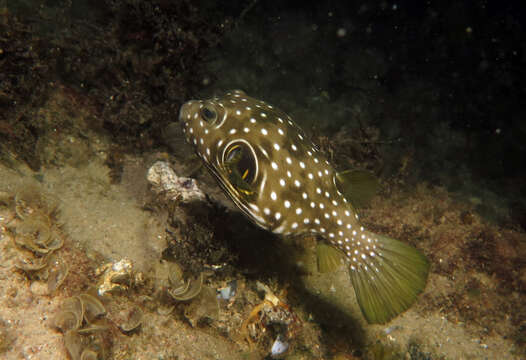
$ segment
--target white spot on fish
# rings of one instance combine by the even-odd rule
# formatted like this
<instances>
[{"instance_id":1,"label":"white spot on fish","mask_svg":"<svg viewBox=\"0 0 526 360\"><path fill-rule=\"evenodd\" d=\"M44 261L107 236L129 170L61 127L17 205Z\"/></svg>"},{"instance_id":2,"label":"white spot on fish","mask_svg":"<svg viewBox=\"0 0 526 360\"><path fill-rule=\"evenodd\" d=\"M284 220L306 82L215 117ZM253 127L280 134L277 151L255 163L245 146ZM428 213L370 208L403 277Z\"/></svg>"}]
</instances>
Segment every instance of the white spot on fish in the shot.
<instances>
[{"instance_id":1,"label":"white spot on fish","mask_svg":"<svg viewBox=\"0 0 526 360\"><path fill-rule=\"evenodd\" d=\"M274 170L278 170L278 166L275 162L271 162L271 166Z\"/></svg>"},{"instance_id":2,"label":"white spot on fish","mask_svg":"<svg viewBox=\"0 0 526 360\"><path fill-rule=\"evenodd\" d=\"M264 128L262 128L261 131L262 134L266 136L268 133L268 131Z\"/></svg>"},{"instance_id":3,"label":"white spot on fish","mask_svg":"<svg viewBox=\"0 0 526 360\"><path fill-rule=\"evenodd\" d=\"M272 200L275 200L273 201L277 200L277 196L276 192L272 191L270 196Z\"/></svg>"}]
</instances>

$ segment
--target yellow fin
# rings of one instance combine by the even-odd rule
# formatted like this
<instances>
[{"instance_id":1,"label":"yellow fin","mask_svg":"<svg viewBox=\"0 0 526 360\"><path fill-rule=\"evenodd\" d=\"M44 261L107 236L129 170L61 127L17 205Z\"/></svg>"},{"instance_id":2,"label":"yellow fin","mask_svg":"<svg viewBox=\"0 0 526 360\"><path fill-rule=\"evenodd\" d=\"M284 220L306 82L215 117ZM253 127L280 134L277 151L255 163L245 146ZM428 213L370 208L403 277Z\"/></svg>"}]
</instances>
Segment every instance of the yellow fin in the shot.
<instances>
[{"instance_id":1,"label":"yellow fin","mask_svg":"<svg viewBox=\"0 0 526 360\"><path fill-rule=\"evenodd\" d=\"M334 247L324 243L319 243L317 246L317 254L318 268L319 272L323 273L330 272L337 270L342 264L343 256L344 256L342 252Z\"/></svg>"},{"instance_id":2,"label":"yellow fin","mask_svg":"<svg viewBox=\"0 0 526 360\"><path fill-rule=\"evenodd\" d=\"M355 270L350 269L351 280L356 293L357 299L363 314L369 323L385 323L410 307L415 301L418 295L425 287L430 265L427 259L420 251L413 247L391 238L370 233L371 237L378 238L376 255L368 258L366 265L357 266Z\"/></svg>"},{"instance_id":3,"label":"yellow fin","mask_svg":"<svg viewBox=\"0 0 526 360\"><path fill-rule=\"evenodd\" d=\"M336 174L336 185L338 189L355 207L360 208L367 206L370 202L372 198L376 193L379 187L379 183L378 180L371 172L363 170L347 170Z\"/></svg>"}]
</instances>

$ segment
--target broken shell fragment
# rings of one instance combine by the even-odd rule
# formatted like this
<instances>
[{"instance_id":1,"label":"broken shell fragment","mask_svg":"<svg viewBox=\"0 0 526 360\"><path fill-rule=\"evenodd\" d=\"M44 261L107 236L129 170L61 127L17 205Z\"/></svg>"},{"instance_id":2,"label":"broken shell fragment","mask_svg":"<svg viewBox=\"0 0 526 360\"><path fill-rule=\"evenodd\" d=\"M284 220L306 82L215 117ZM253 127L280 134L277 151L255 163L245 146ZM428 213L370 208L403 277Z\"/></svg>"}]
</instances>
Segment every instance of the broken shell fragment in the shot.
<instances>
[{"instance_id":1,"label":"broken shell fragment","mask_svg":"<svg viewBox=\"0 0 526 360\"><path fill-rule=\"evenodd\" d=\"M71 297L65 300L63 304L62 305L62 309L60 309L64 312L71 312L76 315L77 322L76 327L75 325L74 329L78 329L82 324L84 313L84 307L82 302L79 298L75 296L76 297Z\"/></svg>"},{"instance_id":2,"label":"broken shell fragment","mask_svg":"<svg viewBox=\"0 0 526 360\"><path fill-rule=\"evenodd\" d=\"M37 254L42 255L49 254L50 250L43 246L41 246L36 243L31 235L27 235L15 234L14 241L18 249L23 250L25 249Z\"/></svg>"},{"instance_id":3,"label":"broken shell fragment","mask_svg":"<svg viewBox=\"0 0 526 360\"><path fill-rule=\"evenodd\" d=\"M132 285L134 277L133 276L133 265L131 260L125 258L115 262L106 264L95 271L97 275L103 274L101 281L103 282L97 288L98 295L103 296L107 291L125 290Z\"/></svg>"},{"instance_id":4,"label":"broken shell fragment","mask_svg":"<svg viewBox=\"0 0 526 360\"><path fill-rule=\"evenodd\" d=\"M134 306L127 312L126 317L127 318L123 323L119 325L120 329L124 331L125 332L130 332L138 328L142 323L143 316L143 312L139 307L135 306Z\"/></svg>"},{"instance_id":5,"label":"broken shell fragment","mask_svg":"<svg viewBox=\"0 0 526 360\"><path fill-rule=\"evenodd\" d=\"M99 332L104 331L109 329L109 326L103 323L100 324L96 323L98 324L93 324L89 326L77 330L78 333L83 335L96 333Z\"/></svg>"},{"instance_id":6,"label":"broken shell fragment","mask_svg":"<svg viewBox=\"0 0 526 360\"><path fill-rule=\"evenodd\" d=\"M102 303L95 297L89 294L84 293L77 296L82 302L84 306L84 317L85 321L89 324L93 324L96 319L106 314L106 310Z\"/></svg>"},{"instance_id":7,"label":"broken shell fragment","mask_svg":"<svg viewBox=\"0 0 526 360\"><path fill-rule=\"evenodd\" d=\"M157 313L162 316L167 316L172 313L175 307L174 305L161 305L157 307Z\"/></svg>"},{"instance_id":8,"label":"broken shell fragment","mask_svg":"<svg viewBox=\"0 0 526 360\"><path fill-rule=\"evenodd\" d=\"M173 262L166 262L162 263L165 264L167 268L168 274L168 279L170 283L171 286L176 287L180 287L182 282L184 282L183 278L183 274L182 270L178 264Z\"/></svg>"},{"instance_id":9,"label":"broken shell fragment","mask_svg":"<svg viewBox=\"0 0 526 360\"><path fill-rule=\"evenodd\" d=\"M202 201L206 198L205 194L200 190L195 179L183 177L179 177L167 162L158 161L150 167L147 173L147 179L156 193L165 195L168 199L177 201L188 202L197 200Z\"/></svg>"},{"instance_id":10,"label":"broken shell fragment","mask_svg":"<svg viewBox=\"0 0 526 360\"><path fill-rule=\"evenodd\" d=\"M186 301L190 300L195 297L199 294L202 288L203 280L203 274L201 273L196 279L192 280L188 280L187 284L175 289L169 289L168 292L175 300L180 301Z\"/></svg>"},{"instance_id":11,"label":"broken shell fragment","mask_svg":"<svg viewBox=\"0 0 526 360\"><path fill-rule=\"evenodd\" d=\"M228 283L227 286L222 288L218 289L218 298L224 300L230 300L233 296L234 298L237 288L237 282L238 281L234 280Z\"/></svg>"},{"instance_id":12,"label":"broken shell fragment","mask_svg":"<svg viewBox=\"0 0 526 360\"><path fill-rule=\"evenodd\" d=\"M43 247L47 244L51 235L49 224L45 220L37 218L28 219L20 223L16 228L16 233L18 236L31 237L35 243Z\"/></svg>"},{"instance_id":13,"label":"broken shell fragment","mask_svg":"<svg viewBox=\"0 0 526 360\"><path fill-rule=\"evenodd\" d=\"M71 311L62 311L55 315L52 321L53 326L59 329L61 332L66 333L71 330L76 330L79 325L79 320L77 316L78 315Z\"/></svg>"},{"instance_id":14,"label":"broken shell fragment","mask_svg":"<svg viewBox=\"0 0 526 360\"><path fill-rule=\"evenodd\" d=\"M10 223L15 217L15 211L13 205L13 200L11 196L7 193L5 192L0 192L0 224L6 225Z\"/></svg>"},{"instance_id":15,"label":"broken shell fragment","mask_svg":"<svg viewBox=\"0 0 526 360\"><path fill-rule=\"evenodd\" d=\"M59 288L62 284L66 278L69 273L69 267L61 260L56 260L53 267L49 273L47 281L48 291L50 295Z\"/></svg>"},{"instance_id":16,"label":"broken shell fragment","mask_svg":"<svg viewBox=\"0 0 526 360\"><path fill-rule=\"evenodd\" d=\"M272 358L275 358L280 356L286 352L288 350L289 346L288 342L284 340L282 335L278 335L271 348L271 354Z\"/></svg>"},{"instance_id":17,"label":"broken shell fragment","mask_svg":"<svg viewBox=\"0 0 526 360\"><path fill-rule=\"evenodd\" d=\"M84 350L81 355L80 360L97 360L98 358L98 353L90 349L84 349Z\"/></svg>"},{"instance_id":18,"label":"broken shell fragment","mask_svg":"<svg viewBox=\"0 0 526 360\"><path fill-rule=\"evenodd\" d=\"M82 337L76 330L72 330L67 332L64 336L64 340L65 346L72 360L78 360L81 358L81 354L82 350L85 346L86 341L84 337Z\"/></svg>"},{"instance_id":19,"label":"broken shell fragment","mask_svg":"<svg viewBox=\"0 0 526 360\"><path fill-rule=\"evenodd\" d=\"M27 256L19 256L15 262L15 267L23 271L27 272L38 271L42 269L48 265L48 257L43 257Z\"/></svg>"},{"instance_id":20,"label":"broken shell fragment","mask_svg":"<svg viewBox=\"0 0 526 360\"><path fill-rule=\"evenodd\" d=\"M219 305L215 289L203 285L201 291L197 297L185 308L184 314L192 326L194 326L202 319L207 318L213 320L217 320L219 316Z\"/></svg>"},{"instance_id":21,"label":"broken shell fragment","mask_svg":"<svg viewBox=\"0 0 526 360\"><path fill-rule=\"evenodd\" d=\"M38 187L29 185L23 187L20 191L16 193L14 198L15 204L15 210L20 219L25 219L29 216L38 212L50 215L56 211L56 204L53 198L47 195L44 195Z\"/></svg>"},{"instance_id":22,"label":"broken shell fragment","mask_svg":"<svg viewBox=\"0 0 526 360\"><path fill-rule=\"evenodd\" d=\"M54 251L59 249L63 246L64 242L64 238L62 236L52 235L50 241L46 244L46 248L51 251Z\"/></svg>"},{"instance_id":23,"label":"broken shell fragment","mask_svg":"<svg viewBox=\"0 0 526 360\"><path fill-rule=\"evenodd\" d=\"M107 349L108 343L105 343L103 332L110 329L109 323L105 318L93 321L96 317L106 313L102 303L92 295L84 293L78 296L71 297L65 300L60 310L53 320L53 325L64 333L64 342L71 359L77 360L84 359L103 359L107 358ZM91 323L87 319L90 319Z\"/></svg>"}]
</instances>

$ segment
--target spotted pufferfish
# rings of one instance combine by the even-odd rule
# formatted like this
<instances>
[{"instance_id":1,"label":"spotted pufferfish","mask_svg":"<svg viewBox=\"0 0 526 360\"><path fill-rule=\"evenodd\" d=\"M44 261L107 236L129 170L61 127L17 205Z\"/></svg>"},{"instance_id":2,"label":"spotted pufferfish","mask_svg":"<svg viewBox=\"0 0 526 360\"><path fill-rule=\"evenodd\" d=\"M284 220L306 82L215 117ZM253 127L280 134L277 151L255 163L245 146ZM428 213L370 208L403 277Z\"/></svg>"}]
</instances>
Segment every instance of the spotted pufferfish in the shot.
<instances>
[{"instance_id":1,"label":"spotted pufferfish","mask_svg":"<svg viewBox=\"0 0 526 360\"><path fill-rule=\"evenodd\" d=\"M425 256L416 249L397 240L368 231L360 224L358 214L351 203L361 188L359 176L355 177L336 172L327 158L287 114L267 103L248 96L242 91L236 90L208 100L192 100L184 104L180 110L179 118L187 141L194 146L197 153L223 189L242 212L257 225L276 234L287 235L315 234L322 241L318 247L318 263L321 271L333 270L344 264L348 269L361 311L369 323L385 323L411 306L425 286L430 264Z\"/></svg>"}]
</instances>

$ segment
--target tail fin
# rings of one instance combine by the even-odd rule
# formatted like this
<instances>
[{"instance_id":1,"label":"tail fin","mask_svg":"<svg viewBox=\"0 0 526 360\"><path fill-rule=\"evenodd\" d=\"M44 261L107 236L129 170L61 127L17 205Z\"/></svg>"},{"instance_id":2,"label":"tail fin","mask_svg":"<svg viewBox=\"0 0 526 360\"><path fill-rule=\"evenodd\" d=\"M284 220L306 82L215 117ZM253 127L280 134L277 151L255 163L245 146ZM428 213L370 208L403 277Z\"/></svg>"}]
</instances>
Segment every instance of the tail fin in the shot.
<instances>
[{"instance_id":1,"label":"tail fin","mask_svg":"<svg viewBox=\"0 0 526 360\"><path fill-rule=\"evenodd\" d=\"M375 252L357 264L359 266L351 266L350 274L352 283L356 293L357 299L363 314L369 323L385 323L410 307L416 299L418 294L424 289L429 270L429 263L425 256L418 250L397 240L385 236L369 233L370 237L375 239Z\"/></svg>"}]
</instances>

